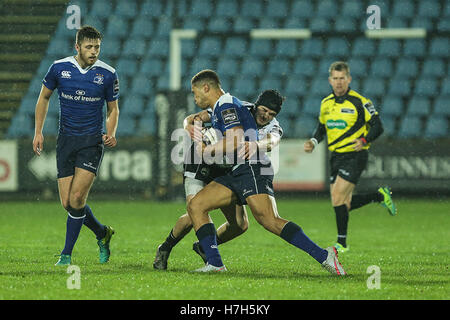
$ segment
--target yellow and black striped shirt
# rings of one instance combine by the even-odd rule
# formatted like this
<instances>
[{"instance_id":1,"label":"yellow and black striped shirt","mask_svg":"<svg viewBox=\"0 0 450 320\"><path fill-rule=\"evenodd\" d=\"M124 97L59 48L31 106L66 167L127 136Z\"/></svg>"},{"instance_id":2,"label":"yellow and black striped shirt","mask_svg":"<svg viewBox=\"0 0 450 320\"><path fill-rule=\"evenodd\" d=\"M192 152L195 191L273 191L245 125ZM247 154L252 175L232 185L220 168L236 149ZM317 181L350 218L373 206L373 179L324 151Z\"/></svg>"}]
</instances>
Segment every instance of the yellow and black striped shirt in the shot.
<instances>
[{"instance_id":1,"label":"yellow and black striped shirt","mask_svg":"<svg viewBox=\"0 0 450 320\"><path fill-rule=\"evenodd\" d=\"M324 98L321 103L319 119L320 124L324 125L326 131L328 143L328 147L330 151L340 153L356 151L353 148L353 141L358 138L364 137L367 135L369 128L368 122L378 113L370 100L364 97L353 90L349 89L345 95L341 96L337 96L333 93ZM366 144L363 149L369 149L370 144Z\"/></svg>"}]
</instances>

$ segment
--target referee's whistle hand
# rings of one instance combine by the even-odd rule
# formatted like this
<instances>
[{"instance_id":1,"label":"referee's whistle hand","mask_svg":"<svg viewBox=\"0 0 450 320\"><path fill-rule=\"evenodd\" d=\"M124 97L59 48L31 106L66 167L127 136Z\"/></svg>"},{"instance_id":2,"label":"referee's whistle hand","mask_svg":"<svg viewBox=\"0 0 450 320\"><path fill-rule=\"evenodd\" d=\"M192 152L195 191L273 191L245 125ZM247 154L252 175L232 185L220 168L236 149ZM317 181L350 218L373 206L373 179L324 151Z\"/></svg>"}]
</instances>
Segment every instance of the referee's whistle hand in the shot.
<instances>
[{"instance_id":1,"label":"referee's whistle hand","mask_svg":"<svg viewBox=\"0 0 450 320\"><path fill-rule=\"evenodd\" d=\"M314 148L314 145L312 141L306 141L304 144L304 151L308 153L312 153Z\"/></svg>"},{"instance_id":2,"label":"referee's whistle hand","mask_svg":"<svg viewBox=\"0 0 450 320\"><path fill-rule=\"evenodd\" d=\"M353 149L358 152L362 150L364 146L364 144L362 140L360 139L356 139L352 141L354 144Z\"/></svg>"}]
</instances>

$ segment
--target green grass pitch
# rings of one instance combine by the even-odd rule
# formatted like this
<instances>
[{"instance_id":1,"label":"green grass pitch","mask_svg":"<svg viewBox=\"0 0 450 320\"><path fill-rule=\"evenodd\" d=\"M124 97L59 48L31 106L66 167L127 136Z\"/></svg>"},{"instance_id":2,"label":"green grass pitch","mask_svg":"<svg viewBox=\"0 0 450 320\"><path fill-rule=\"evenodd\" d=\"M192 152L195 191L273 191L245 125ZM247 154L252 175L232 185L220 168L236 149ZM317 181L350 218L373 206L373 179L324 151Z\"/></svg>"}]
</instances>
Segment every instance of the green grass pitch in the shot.
<instances>
[{"instance_id":1,"label":"green grass pitch","mask_svg":"<svg viewBox=\"0 0 450 320\"><path fill-rule=\"evenodd\" d=\"M220 246L221 255L229 272L220 274L197 274L190 272L203 264L191 249L196 238L193 231L173 249L167 271L153 271L152 263L157 246L165 239L176 220L184 211L184 203L128 202L110 202L90 201L90 205L99 220L114 227L117 232L111 243L111 261L105 265L98 264L98 250L94 235L84 226L73 253L72 263L80 268L80 289L68 289L67 280L70 276L65 267L54 267L57 257L64 244L66 214L57 202L4 202L0 204L0 300L37 299L93 299L244 300L365 299L373 300L424 299L446 300L450 298L449 274L450 224L450 206L447 200L425 200L397 199L398 215L392 218L382 206L372 204L350 213L348 240L351 250L341 255L340 260L349 275L342 279L328 274L313 258L260 227L250 214L250 227L246 233L233 241ZM335 218L329 199L279 200L278 207L280 215L299 224L310 238L323 247L333 244L336 234ZM379 288L368 288L368 278L375 275L367 270L371 266L379 266ZM217 228L224 220L218 211L210 213Z\"/></svg>"}]
</instances>

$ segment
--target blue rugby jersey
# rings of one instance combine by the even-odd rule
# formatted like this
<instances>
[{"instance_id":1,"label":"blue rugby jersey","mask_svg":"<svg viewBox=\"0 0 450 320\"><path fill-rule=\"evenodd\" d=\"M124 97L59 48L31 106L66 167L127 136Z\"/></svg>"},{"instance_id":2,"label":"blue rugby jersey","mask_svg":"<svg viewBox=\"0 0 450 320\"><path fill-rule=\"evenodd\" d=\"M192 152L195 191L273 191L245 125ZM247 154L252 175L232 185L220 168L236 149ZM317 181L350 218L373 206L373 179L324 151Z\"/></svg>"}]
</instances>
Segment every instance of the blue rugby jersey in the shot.
<instances>
[{"instance_id":1,"label":"blue rugby jersey","mask_svg":"<svg viewBox=\"0 0 450 320\"><path fill-rule=\"evenodd\" d=\"M96 135L102 133L103 125L103 107L105 103L117 100L119 96L119 82L117 74L114 68L103 62L98 60L90 67L86 69L82 69L74 57L72 56L56 61L52 64L43 80L43 84L50 90L58 89L59 100L60 104L59 134L76 136L85 135Z\"/></svg>"}]
</instances>

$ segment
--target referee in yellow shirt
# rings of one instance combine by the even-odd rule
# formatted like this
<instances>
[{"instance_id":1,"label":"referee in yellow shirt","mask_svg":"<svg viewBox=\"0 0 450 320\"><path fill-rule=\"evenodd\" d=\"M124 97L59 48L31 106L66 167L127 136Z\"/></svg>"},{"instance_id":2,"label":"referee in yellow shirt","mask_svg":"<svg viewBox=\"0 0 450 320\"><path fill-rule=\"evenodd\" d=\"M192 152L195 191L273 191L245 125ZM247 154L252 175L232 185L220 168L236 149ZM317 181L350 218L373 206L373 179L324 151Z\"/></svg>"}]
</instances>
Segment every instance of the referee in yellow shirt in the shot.
<instances>
[{"instance_id":1,"label":"referee in yellow shirt","mask_svg":"<svg viewBox=\"0 0 450 320\"><path fill-rule=\"evenodd\" d=\"M382 134L383 128L378 113L370 100L349 88L351 80L350 69L346 62L338 61L331 64L329 71L329 82L332 88L333 92L322 100L320 110L319 123L311 139L304 144L304 150L309 153L313 151L315 146L327 136L328 148L331 152L330 165L330 186L331 198L336 217L338 235L336 244L334 245L339 252L344 252L349 249L346 242L349 216L348 212L373 202L378 202L386 206L392 216L396 214L396 209L391 197L391 190L387 187L380 187L377 192L368 194L352 195L355 187L368 161L368 150L372 142Z\"/></svg>"}]
</instances>

